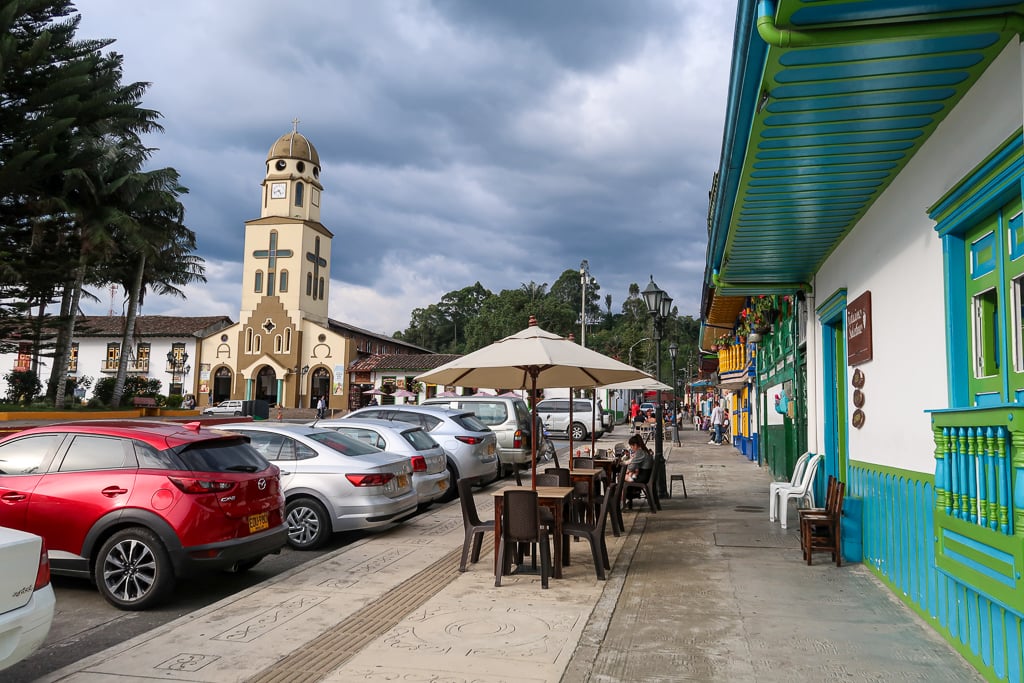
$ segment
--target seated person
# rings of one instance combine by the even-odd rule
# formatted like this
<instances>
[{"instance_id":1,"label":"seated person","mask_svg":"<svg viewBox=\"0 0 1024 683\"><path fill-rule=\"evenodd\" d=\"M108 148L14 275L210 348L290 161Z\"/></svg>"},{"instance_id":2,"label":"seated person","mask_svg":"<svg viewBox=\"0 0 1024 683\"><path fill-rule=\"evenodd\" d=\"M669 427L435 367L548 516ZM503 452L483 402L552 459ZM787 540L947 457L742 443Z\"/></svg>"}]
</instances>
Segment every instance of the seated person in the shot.
<instances>
[{"instance_id":1,"label":"seated person","mask_svg":"<svg viewBox=\"0 0 1024 683\"><path fill-rule=\"evenodd\" d=\"M646 482L650 480L654 462L653 454L647 447L643 439L637 435L632 435L628 441L629 453L624 460L626 464L626 481L637 482Z\"/></svg>"}]
</instances>

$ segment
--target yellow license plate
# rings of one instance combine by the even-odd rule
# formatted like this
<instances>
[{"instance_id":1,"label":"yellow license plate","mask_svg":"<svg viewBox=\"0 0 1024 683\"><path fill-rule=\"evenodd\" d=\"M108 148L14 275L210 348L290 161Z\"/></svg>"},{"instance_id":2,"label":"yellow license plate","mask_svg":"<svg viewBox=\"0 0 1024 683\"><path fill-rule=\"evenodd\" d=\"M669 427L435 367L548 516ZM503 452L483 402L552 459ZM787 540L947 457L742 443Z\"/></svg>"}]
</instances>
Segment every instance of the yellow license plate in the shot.
<instances>
[{"instance_id":1,"label":"yellow license plate","mask_svg":"<svg viewBox=\"0 0 1024 683\"><path fill-rule=\"evenodd\" d=\"M397 476L398 488L405 488L408 482L408 478L406 474L402 474Z\"/></svg>"},{"instance_id":2,"label":"yellow license plate","mask_svg":"<svg viewBox=\"0 0 1024 683\"><path fill-rule=\"evenodd\" d=\"M248 521L250 533L254 533L260 531L265 530L269 528L269 519L268 512L264 512L248 516Z\"/></svg>"},{"instance_id":3,"label":"yellow license plate","mask_svg":"<svg viewBox=\"0 0 1024 683\"><path fill-rule=\"evenodd\" d=\"M444 479L443 479L438 482L438 488L443 491L447 489L448 485L448 480Z\"/></svg>"}]
</instances>

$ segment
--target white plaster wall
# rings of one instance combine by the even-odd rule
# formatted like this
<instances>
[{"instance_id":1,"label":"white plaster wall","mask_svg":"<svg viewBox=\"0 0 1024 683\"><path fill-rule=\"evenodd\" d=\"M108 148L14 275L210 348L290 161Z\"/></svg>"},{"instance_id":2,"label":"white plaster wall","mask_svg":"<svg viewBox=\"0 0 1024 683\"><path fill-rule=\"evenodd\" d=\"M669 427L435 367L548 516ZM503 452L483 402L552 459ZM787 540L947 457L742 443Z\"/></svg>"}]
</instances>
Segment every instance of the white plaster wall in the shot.
<instances>
[{"instance_id":1,"label":"white plaster wall","mask_svg":"<svg viewBox=\"0 0 1024 683\"><path fill-rule=\"evenodd\" d=\"M849 459L925 472L934 471L933 445L928 409L948 407L942 248L926 210L1022 125L1021 48L1015 39L1001 54L820 269L813 284L818 305L842 287L848 289L848 302L871 290L873 359L858 367L865 373L865 424L859 431L848 424ZM819 378L812 402L818 424L818 452L824 448L824 409L820 325L815 318L816 352L813 358ZM849 384L854 368L847 368L848 401L854 390ZM855 408L847 404L847 419Z\"/></svg>"}]
</instances>

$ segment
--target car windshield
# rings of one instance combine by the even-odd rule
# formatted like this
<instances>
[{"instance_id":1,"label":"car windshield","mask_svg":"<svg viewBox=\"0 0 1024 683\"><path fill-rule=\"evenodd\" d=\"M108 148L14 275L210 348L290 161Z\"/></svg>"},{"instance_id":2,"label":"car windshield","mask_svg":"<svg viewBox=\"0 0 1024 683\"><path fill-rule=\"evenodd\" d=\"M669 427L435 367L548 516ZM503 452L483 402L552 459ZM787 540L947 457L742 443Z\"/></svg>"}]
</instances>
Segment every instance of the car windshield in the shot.
<instances>
[{"instance_id":1,"label":"car windshield","mask_svg":"<svg viewBox=\"0 0 1024 683\"><path fill-rule=\"evenodd\" d=\"M421 429L411 429L403 432L401 436L418 451L429 450L439 447L437 443L428 433Z\"/></svg>"},{"instance_id":2,"label":"car windshield","mask_svg":"<svg viewBox=\"0 0 1024 683\"><path fill-rule=\"evenodd\" d=\"M335 431L326 430L309 433L305 436L310 439L326 446L346 456L359 456L382 452L380 450L355 438Z\"/></svg>"},{"instance_id":3,"label":"car windshield","mask_svg":"<svg viewBox=\"0 0 1024 683\"><path fill-rule=\"evenodd\" d=\"M451 417L454 422L460 426L470 431L474 431L478 432L485 431L490 431L489 427L478 419L473 413L462 413L464 414L452 415Z\"/></svg>"},{"instance_id":4,"label":"car windshield","mask_svg":"<svg viewBox=\"0 0 1024 683\"><path fill-rule=\"evenodd\" d=\"M177 454L191 471L208 472L248 471L253 472L262 471L271 465L265 458L263 458L245 439L214 439L191 443Z\"/></svg>"}]
</instances>

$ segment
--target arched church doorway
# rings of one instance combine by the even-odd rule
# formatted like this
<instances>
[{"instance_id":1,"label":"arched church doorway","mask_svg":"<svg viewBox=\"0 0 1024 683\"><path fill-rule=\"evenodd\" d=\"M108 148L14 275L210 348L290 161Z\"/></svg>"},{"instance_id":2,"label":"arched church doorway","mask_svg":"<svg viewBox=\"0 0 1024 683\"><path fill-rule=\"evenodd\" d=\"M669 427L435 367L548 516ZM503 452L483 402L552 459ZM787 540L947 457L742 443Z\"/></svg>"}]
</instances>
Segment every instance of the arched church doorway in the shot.
<instances>
[{"instance_id":1,"label":"arched church doorway","mask_svg":"<svg viewBox=\"0 0 1024 683\"><path fill-rule=\"evenodd\" d=\"M256 376L254 397L253 398L257 400L264 400L271 404L277 403L277 378L276 373L270 366L263 366Z\"/></svg>"},{"instance_id":2,"label":"arched church doorway","mask_svg":"<svg viewBox=\"0 0 1024 683\"><path fill-rule=\"evenodd\" d=\"M318 398L324 396L326 406L330 408L331 388L331 372L326 368L320 367L313 370L310 385L311 396L313 397L311 405L315 406Z\"/></svg>"},{"instance_id":3,"label":"arched church doorway","mask_svg":"<svg viewBox=\"0 0 1024 683\"><path fill-rule=\"evenodd\" d=\"M228 368L222 366L216 370L213 381L211 396L211 403L218 403L231 398L232 378L232 371Z\"/></svg>"}]
</instances>

